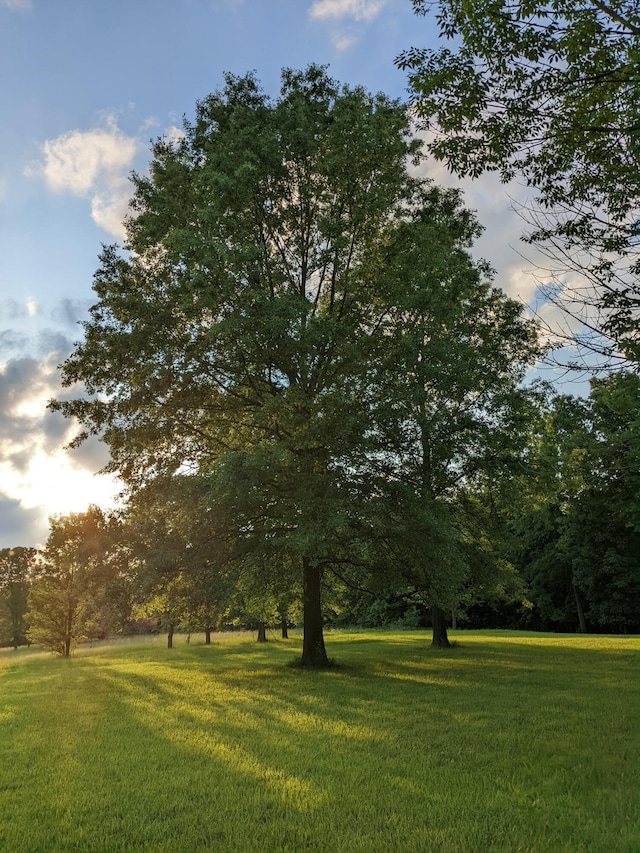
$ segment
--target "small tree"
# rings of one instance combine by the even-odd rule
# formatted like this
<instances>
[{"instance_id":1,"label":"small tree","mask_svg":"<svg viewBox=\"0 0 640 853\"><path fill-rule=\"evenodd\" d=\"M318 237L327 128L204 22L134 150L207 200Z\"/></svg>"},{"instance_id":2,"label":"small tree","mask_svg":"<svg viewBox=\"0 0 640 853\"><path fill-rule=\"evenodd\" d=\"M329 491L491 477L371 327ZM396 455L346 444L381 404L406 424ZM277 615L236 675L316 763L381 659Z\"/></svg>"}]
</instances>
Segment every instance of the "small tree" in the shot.
<instances>
[{"instance_id":1,"label":"small tree","mask_svg":"<svg viewBox=\"0 0 640 853\"><path fill-rule=\"evenodd\" d=\"M10 644L15 648L27 642L26 634L27 628L26 616L27 610L27 599L30 581L34 570L38 554L37 550L32 548L17 547L0 551L0 644Z\"/></svg>"},{"instance_id":2,"label":"small tree","mask_svg":"<svg viewBox=\"0 0 640 853\"><path fill-rule=\"evenodd\" d=\"M29 591L27 619L29 623L28 635L30 640L67 658L78 640L87 637L92 618L101 610L107 588L104 570L108 544L106 519L99 507L92 506L85 512L50 518L51 529L42 557L38 573Z\"/></svg>"},{"instance_id":3,"label":"small tree","mask_svg":"<svg viewBox=\"0 0 640 853\"><path fill-rule=\"evenodd\" d=\"M131 560L131 580L139 606L146 612L159 616L166 628L172 620L174 627L181 623L194 630L204 630L206 644L210 643L211 631L219 621L227 605L231 592L235 570L232 564L233 541L230 528L222 509L209 494L209 485L204 477L176 475L158 478L132 496L122 515L123 535Z\"/></svg>"}]
</instances>

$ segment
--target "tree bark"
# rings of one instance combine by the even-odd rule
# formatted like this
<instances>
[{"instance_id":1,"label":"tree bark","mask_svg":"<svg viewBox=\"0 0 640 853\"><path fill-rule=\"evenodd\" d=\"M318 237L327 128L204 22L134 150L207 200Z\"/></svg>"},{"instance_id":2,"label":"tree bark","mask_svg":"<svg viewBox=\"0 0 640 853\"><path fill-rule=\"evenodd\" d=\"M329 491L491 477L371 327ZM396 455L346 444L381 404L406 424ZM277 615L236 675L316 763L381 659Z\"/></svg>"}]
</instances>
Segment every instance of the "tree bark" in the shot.
<instances>
[{"instance_id":1,"label":"tree bark","mask_svg":"<svg viewBox=\"0 0 640 853\"><path fill-rule=\"evenodd\" d=\"M257 641L260 643L267 642L266 631L266 625L264 621L258 621L258 632Z\"/></svg>"},{"instance_id":2,"label":"tree bark","mask_svg":"<svg viewBox=\"0 0 640 853\"><path fill-rule=\"evenodd\" d=\"M205 630L205 643L206 645L210 645L211 641L211 628L209 625Z\"/></svg>"},{"instance_id":3,"label":"tree bark","mask_svg":"<svg viewBox=\"0 0 640 853\"><path fill-rule=\"evenodd\" d=\"M450 647L447 633L446 618L446 613L441 608L434 606L432 609L432 622L433 628L432 647L441 648L446 648Z\"/></svg>"},{"instance_id":4,"label":"tree bark","mask_svg":"<svg viewBox=\"0 0 640 853\"><path fill-rule=\"evenodd\" d=\"M452 609L451 620L451 624L452 630L457 630L457 618L456 611Z\"/></svg>"},{"instance_id":5,"label":"tree bark","mask_svg":"<svg viewBox=\"0 0 640 853\"><path fill-rule=\"evenodd\" d=\"M283 639L288 639L288 630L287 619L286 614L281 616L281 635Z\"/></svg>"},{"instance_id":6,"label":"tree bark","mask_svg":"<svg viewBox=\"0 0 640 853\"><path fill-rule=\"evenodd\" d=\"M168 650L173 648L173 643L174 625L170 624L168 628L167 643Z\"/></svg>"},{"instance_id":7,"label":"tree bark","mask_svg":"<svg viewBox=\"0 0 640 853\"><path fill-rule=\"evenodd\" d=\"M66 632L64 642L64 657L67 658L70 656L70 652L72 639L73 618L76 608L69 604L66 613Z\"/></svg>"},{"instance_id":8,"label":"tree bark","mask_svg":"<svg viewBox=\"0 0 640 853\"><path fill-rule=\"evenodd\" d=\"M317 562L305 557L303 561L303 616L304 620L303 637L302 666L312 668L319 668L328 667L329 663L324 644L321 602L321 569Z\"/></svg>"},{"instance_id":9,"label":"tree bark","mask_svg":"<svg viewBox=\"0 0 640 853\"><path fill-rule=\"evenodd\" d=\"M587 633L587 627L586 620L582 603L581 598L575 585L573 585L573 589L579 625L579 633Z\"/></svg>"}]
</instances>

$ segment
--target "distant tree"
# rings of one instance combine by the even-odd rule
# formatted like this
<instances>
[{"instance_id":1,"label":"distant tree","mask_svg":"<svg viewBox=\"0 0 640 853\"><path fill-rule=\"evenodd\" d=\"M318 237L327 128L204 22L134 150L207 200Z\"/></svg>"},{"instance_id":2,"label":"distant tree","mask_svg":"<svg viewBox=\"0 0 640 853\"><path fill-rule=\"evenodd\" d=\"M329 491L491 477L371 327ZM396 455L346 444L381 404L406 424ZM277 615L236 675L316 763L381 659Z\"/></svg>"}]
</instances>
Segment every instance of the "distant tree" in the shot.
<instances>
[{"instance_id":1,"label":"distant tree","mask_svg":"<svg viewBox=\"0 0 640 853\"><path fill-rule=\"evenodd\" d=\"M107 522L103 513L98 507L90 506L86 512L51 517L50 532L39 566L39 570L29 590L27 619L29 624L28 636L30 640L67 658L78 641L89 636L99 614L104 611L109 574L106 570L108 549Z\"/></svg>"},{"instance_id":2,"label":"distant tree","mask_svg":"<svg viewBox=\"0 0 640 853\"><path fill-rule=\"evenodd\" d=\"M267 640L266 628L278 621L283 638L287 638L287 619L295 601L300 601L300 589L302 578L302 568L299 561L284 553L255 548L250 550L243 556L238 556L234 563L234 592L227 615L237 624L257 627L259 643Z\"/></svg>"},{"instance_id":3,"label":"distant tree","mask_svg":"<svg viewBox=\"0 0 640 853\"><path fill-rule=\"evenodd\" d=\"M640 420L640 379L633 373L623 373L593 380L589 399L552 395L537 420L532 420L526 468L514 481L510 504L505 510L512 532L510 556L528 585L527 596L533 605L520 626L549 630L635 630L640 623L640 503Z\"/></svg>"},{"instance_id":4,"label":"distant tree","mask_svg":"<svg viewBox=\"0 0 640 853\"><path fill-rule=\"evenodd\" d=\"M221 618L228 604L233 581L232 552L233 544L223 510L209 499L207 482L202 478L184 475L158 478L144 488L137 491L125 507L122 514L123 536L127 544L131 567L131 581L137 603L144 611L160 617L164 627L182 625L193 631L202 630L205 634L205 642L210 643L211 632Z\"/></svg>"},{"instance_id":5,"label":"distant tree","mask_svg":"<svg viewBox=\"0 0 640 853\"><path fill-rule=\"evenodd\" d=\"M25 617L27 610L27 599L30 581L33 574L38 554L37 549L22 547L0 549L0 644L10 644L15 648L27 642L26 634L27 626Z\"/></svg>"},{"instance_id":6,"label":"distant tree","mask_svg":"<svg viewBox=\"0 0 640 853\"><path fill-rule=\"evenodd\" d=\"M190 578L182 573L177 573L163 579L155 589L155 593L148 597L140 608L140 612L147 616L156 617L161 628L167 633L167 648L172 650L175 633L185 628L190 637L193 630L192 589Z\"/></svg>"},{"instance_id":7,"label":"distant tree","mask_svg":"<svg viewBox=\"0 0 640 853\"><path fill-rule=\"evenodd\" d=\"M401 54L396 63L409 71L416 115L429 132L428 149L457 175L474 177L486 171L498 171L503 181L520 176L537 195L537 211L531 212L528 240L545 246L559 272L570 272L546 291L570 316L577 343L604 356L604 365L622 359L640 364L639 318L640 314L640 169L640 14L636 0L524 0L471 3L460 0L412 0L417 15L425 15L434 8L440 36L452 45L435 49L412 48Z\"/></svg>"},{"instance_id":8,"label":"distant tree","mask_svg":"<svg viewBox=\"0 0 640 853\"><path fill-rule=\"evenodd\" d=\"M565 549L570 553L573 576L585 599L587 621L601 629L615 632L640 630L640 377L630 372L592 380L589 402L589 421L585 452L581 460L582 488L567 507L564 533Z\"/></svg>"},{"instance_id":9,"label":"distant tree","mask_svg":"<svg viewBox=\"0 0 640 853\"><path fill-rule=\"evenodd\" d=\"M504 523L506 535L506 551L527 584L527 597L532 604L523 611L521 627L548 630L586 629L583 596L574 577L570 553L563 535L567 509L583 486L581 466L586 438L587 407L583 399L556 395L547 387L539 396L539 409L531 411L526 450L520 470L516 470L507 487L495 495L497 511Z\"/></svg>"}]
</instances>

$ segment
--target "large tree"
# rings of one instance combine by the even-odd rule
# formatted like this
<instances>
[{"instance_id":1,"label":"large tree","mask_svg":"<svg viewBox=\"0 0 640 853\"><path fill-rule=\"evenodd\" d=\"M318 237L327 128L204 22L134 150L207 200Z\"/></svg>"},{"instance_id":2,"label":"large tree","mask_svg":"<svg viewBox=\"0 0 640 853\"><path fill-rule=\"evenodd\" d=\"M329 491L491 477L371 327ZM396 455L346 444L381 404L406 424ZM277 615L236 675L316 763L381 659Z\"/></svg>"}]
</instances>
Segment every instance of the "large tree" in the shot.
<instances>
[{"instance_id":1,"label":"large tree","mask_svg":"<svg viewBox=\"0 0 640 853\"><path fill-rule=\"evenodd\" d=\"M65 386L82 381L91 396L54 404L94 433L103 435L112 452L112 466L135 491L156 480L189 473L209 486L212 501L223 508L235 541L253 555L246 565L273 565L277 554L301 569L304 613L303 665L326 665L320 589L326 570L349 561L349 536L357 528L358 502L371 498L353 484L358 459L378 453L371 437L393 431L371 427L395 405L404 421L403 392L421 396L433 439L435 412L443 407L451 414L437 423L440 431L465 422L447 459L451 469L470 452L473 431L497 430L498 392L512 387L533 351L529 332L514 305L489 288L466 252L477 228L455 194L444 194L410 174L410 161L420 157L405 106L381 96L339 86L314 65L303 72L285 71L279 100L268 99L253 77L227 76L225 88L202 101L181 142L159 140L148 177L137 177L126 255L115 247L106 248L94 283L98 297L82 341L62 368ZM425 499L426 530L441 509ZM441 584L456 583L442 568ZM479 416L462 416L470 405ZM407 449L393 444L396 458Z\"/></svg>"},{"instance_id":2,"label":"large tree","mask_svg":"<svg viewBox=\"0 0 640 853\"><path fill-rule=\"evenodd\" d=\"M435 49L412 48L401 54L396 63L409 70L416 114L429 131L429 150L456 174L476 176L485 171L498 171L503 181L520 176L535 193L536 208L525 215L531 227L526 238L546 248L551 257L551 265L563 275L546 290L549 296L574 318L569 325L575 333L575 341L605 357L598 364L611 364L621 358L640 363L638 324L640 313L640 169L640 14L636 0L500 0L476 4L458 0L412 0L416 13L424 15L434 8L440 35L452 45Z\"/></svg>"},{"instance_id":3,"label":"large tree","mask_svg":"<svg viewBox=\"0 0 640 853\"><path fill-rule=\"evenodd\" d=\"M185 470L234 480L227 492L238 495L241 516L269 520L269 530L287 538L287 550L302 565L304 596L304 665L326 664L320 600L323 567L332 557L332 533L341 525L344 461L366 427L367 414L350 381L364 355L361 343L376 327L370 312L368 261L389 226L410 204L415 182L408 174L407 161L416 151L405 107L382 96L340 86L314 65L303 72L284 71L280 97L273 102L253 78L227 75L225 88L199 102L194 123L186 123L183 141L161 140L155 143L149 177L135 177L134 215L129 221L126 254L111 246L104 251L94 285L98 300L85 327L85 337L63 367L64 385L83 383L91 396L55 404L67 415L77 417L89 432L102 434L111 449L113 467L134 490L162 473Z\"/></svg>"}]
</instances>

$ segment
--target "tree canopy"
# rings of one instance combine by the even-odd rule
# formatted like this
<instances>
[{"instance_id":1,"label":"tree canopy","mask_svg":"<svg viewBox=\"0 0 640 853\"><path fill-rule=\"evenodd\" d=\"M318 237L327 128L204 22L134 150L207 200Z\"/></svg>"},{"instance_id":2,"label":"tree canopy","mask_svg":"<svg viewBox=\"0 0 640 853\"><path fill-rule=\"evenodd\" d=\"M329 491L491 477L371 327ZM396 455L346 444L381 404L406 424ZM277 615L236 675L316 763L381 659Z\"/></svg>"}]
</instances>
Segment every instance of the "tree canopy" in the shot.
<instances>
[{"instance_id":1,"label":"tree canopy","mask_svg":"<svg viewBox=\"0 0 640 853\"><path fill-rule=\"evenodd\" d=\"M109 581L116 581L109 558L108 520L97 506L90 506L86 512L52 517L50 533L35 576L29 590L27 620L29 624L28 635L30 639L67 658L79 639L105 634L111 626L109 616ZM117 589L114 582L112 592Z\"/></svg>"},{"instance_id":2,"label":"tree canopy","mask_svg":"<svg viewBox=\"0 0 640 853\"><path fill-rule=\"evenodd\" d=\"M225 87L200 102L180 141L161 139L155 144L149 176L134 176L135 192L126 248L105 247L93 286L98 298L84 327L85 337L62 367L65 386L83 383L88 394L52 405L83 423L86 432L102 435L112 451L111 465L135 493L164 478L192 475L209 490L211 505L223 507L235 540L253 555L245 565L273 566L279 554L288 572L297 565L303 579L304 665L325 665L320 586L330 568L351 560L350 542L370 497L354 480L384 450L384 438L412 430L404 393L419 402L421 425L433 438L438 431L458 436L439 450L438 466L465 475L465 459L483 457L490 434L504 424L499 411L537 353L534 333L516 305L488 284L489 269L473 261L468 250L479 228L456 194L441 191L411 174L410 163L419 159L420 142L412 137L407 106L361 89L338 86L321 67L311 66L303 72L284 70L279 99L268 98L253 75L226 77ZM394 445L387 450L398 461L407 448ZM429 500L448 494L431 488Z\"/></svg>"}]
</instances>

